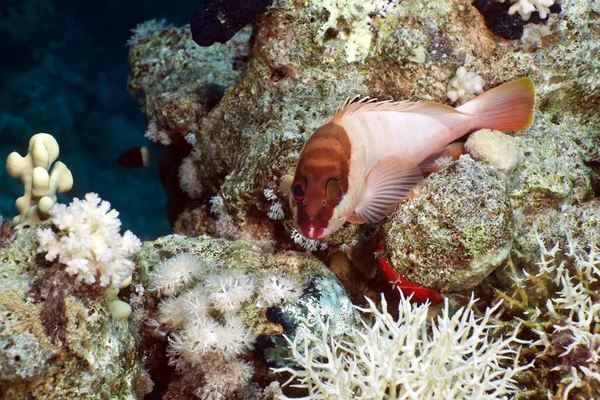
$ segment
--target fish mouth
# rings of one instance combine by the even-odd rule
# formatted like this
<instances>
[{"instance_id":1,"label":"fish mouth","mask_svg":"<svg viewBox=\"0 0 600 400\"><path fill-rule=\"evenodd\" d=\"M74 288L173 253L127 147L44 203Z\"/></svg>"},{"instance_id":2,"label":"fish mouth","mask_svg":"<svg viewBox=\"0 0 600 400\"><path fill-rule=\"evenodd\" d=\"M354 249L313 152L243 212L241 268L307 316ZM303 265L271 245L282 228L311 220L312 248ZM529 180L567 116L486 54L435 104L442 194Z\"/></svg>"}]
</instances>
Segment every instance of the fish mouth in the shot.
<instances>
[{"instance_id":1,"label":"fish mouth","mask_svg":"<svg viewBox=\"0 0 600 400\"><path fill-rule=\"evenodd\" d=\"M332 234L333 230L329 228L327 221L317 219L307 218L299 218L296 222L296 226L298 230L301 234L307 238L315 240L316 239L320 239L328 236Z\"/></svg>"},{"instance_id":2,"label":"fish mouth","mask_svg":"<svg viewBox=\"0 0 600 400\"><path fill-rule=\"evenodd\" d=\"M302 235L308 238L313 240L325 238L333 233L332 229L320 227L315 225L307 225L305 226L299 227L299 230Z\"/></svg>"}]
</instances>

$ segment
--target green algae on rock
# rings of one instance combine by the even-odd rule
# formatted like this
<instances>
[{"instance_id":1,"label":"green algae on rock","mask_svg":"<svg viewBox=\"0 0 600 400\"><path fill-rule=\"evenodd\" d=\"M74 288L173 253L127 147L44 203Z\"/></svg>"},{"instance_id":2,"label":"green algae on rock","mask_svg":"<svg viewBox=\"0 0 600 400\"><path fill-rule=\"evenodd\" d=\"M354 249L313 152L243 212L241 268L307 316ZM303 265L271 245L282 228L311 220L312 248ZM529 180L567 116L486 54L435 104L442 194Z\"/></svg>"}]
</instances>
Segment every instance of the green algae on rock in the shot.
<instances>
[{"instance_id":1,"label":"green algae on rock","mask_svg":"<svg viewBox=\"0 0 600 400\"><path fill-rule=\"evenodd\" d=\"M464 291L473 288L507 257L512 244L513 234L512 212L504 175L492 167L476 162L466 155L432 175L425 180L419 197L402 203L383 227L390 262L394 269L409 280L442 292Z\"/></svg>"},{"instance_id":2,"label":"green algae on rock","mask_svg":"<svg viewBox=\"0 0 600 400\"><path fill-rule=\"evenodd\" d=\"M129 399L142 396L151 389L152 384L137 358L136 344L126 321L116 321L111 315L101 291L78 283L64 271L63 265L46 263L36 252L35 230L21 230L12 244L0 248L0 391L5 399L23 399L27 397L50 399L80 398L85 399L109 398L114 399Z\"/></svg>"},{"instance_id":3,"label":"green algae on rock","mask_svg":"<svg viewBox=\"0 0 600 400\"><path fill-rule=\"evenodd\" d=\"M559 122L569 114L574 129L599 121L588 111L597 107L599 99L593 71L598 69L597 53L600 34L588 23L593 13L583 4L569 3L560 14L552 14L544 24L527 24L523 41L507 41L496 36L487 29L482 17L468 1L443 0L428 4L415 0L393 3L377 8L374 2L365 2L361 8L353 1L343 2L339 11L332 14L334 1L278 0L257 22L251 39L247 65L237 80L229 80L231 86L213 109L180 130L182 135L192 132L197 137L193 150L179 173L200 190L187 187L186 192L198 195L202 186L220 194L235 223L242 225L266 212L261 193L293 170L298 152L311 132L329 117L346 98L358 94L413 101L430 100L445 102L446 84L460 65L478 73L492 86L527 75L535 82L540 108L552 114ZM149 62L158 65L171 65L170 59L181 60L182 71L191 71L196 80L221 84L221 76L232 70L230 65L215 64L205 71L198 59L204 49L176 46L172 49L158 39L171 37L173 43L192 43L185 29L168 28L153 34L157 41L134 43L131 52L140 56L130 58L136 81L144 81L144 92L160 94L163 79L168 81L179 74L177 64L160 75L143 68ZM180 107L168 102L156 102L157 95L148 96L148 118L153 121L157 115L166 115L170 121L189 121L188 107ZM194 79L178 80L181 91L192 93L198 84ZM360 32L368 32L364 40L355 40ZM569 100L572 110L564 110L565 99Z\"/></svg>"}]
</instances>

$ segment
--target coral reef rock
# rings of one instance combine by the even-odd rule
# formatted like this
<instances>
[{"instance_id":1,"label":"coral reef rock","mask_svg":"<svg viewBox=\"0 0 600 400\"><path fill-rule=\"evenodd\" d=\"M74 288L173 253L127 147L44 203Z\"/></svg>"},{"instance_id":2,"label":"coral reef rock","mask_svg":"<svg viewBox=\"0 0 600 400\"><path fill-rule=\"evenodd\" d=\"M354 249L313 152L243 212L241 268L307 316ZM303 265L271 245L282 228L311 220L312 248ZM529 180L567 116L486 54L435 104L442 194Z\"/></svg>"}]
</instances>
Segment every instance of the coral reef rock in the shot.
<instances>
[{"instance_id":1,"label":"coral reef rock","mask_svg":"<svg viewBox=\"0 0 600 400\"><path fill-rule=\"evenodd\" d=\"M188 69L196 78L179 81L179 91L192 93L203 81L230 85L220 102L186 132L200 132L191 155L198 182L219 191L236 222L244 223L250 215L263 207L261 194L272 182L293 171L298 152L310 134L328 118L345 99L357 94L411 101L428 100L446 102L447 84L461 66L480 75L490 87L525 76L531 77L536 86L540 109L553 115L557 126L566 115L574 116L573 125L583 128L590 122L598 126L598 116L591 113L600 103L596 78L600 32L593 29L593 12L585 2L568 2L560 14L551 14L546 22L525 26L526 41L506 41L488 30L481 15L470 2L443 0L428 4L416 0L397 2L366 2L359 7L351 0L338 8L334 2L320 1L281 0L274 2L268 12L258 18L251 40L247 65L237 81L219 79L229 67L216 73L197 60L200 54L222 48L217 45L204 49L194 46L187 29L170 28L153 33L155 40L139 41L132 47L130 59L135 79L147 82L142 89L145 93L160 93L159 87ZM190 119L185 108L157 102L158 96L146 96L146 107L150 121L168 109L174 121ZM161 66L160 73L148 72L142 68L150 61ZM171 43L186 42L185 51L164 41L168 36ZM587 129L587 133L598 136L597 130ZM530 132L538 133L535 121ZM155 51L142 53L153 46ZM178 69L172 60L182 64Z\"/></svg>"},{"instance_id":2,"label":"coral reef rock","mask_svg":"<svg viewBox=\"0 0 600 400\"><path fill-rule=\"evenodd\" d=\"M513 236L513 222L510 202L506 190L506 181L503 174L491 167L475 161L468 156L462 156L458 161L442 169L425 180L420 197L402 203L384 226L390 262L396 270L410 280L443 292L468 290L475 286L506 258L511 248Z\"/></svg>"},{"instance_id":3,"label":"coral reef rock","mask_svg":"<svg viewBox=\"0 0 600 400\"><path fill-rule=\"evenodd\" d=\"M312 324L307 312L316 313L329 321L331 331L339 334L349 332L355 321L355 312L343 288L333 273L311 254L288 251L270 254L244 241L232 241L201 236L194 238L177 235L170 235L144 244L136 259L140 267L133 279L144 283L150 288L145 303L133 302L133 317L135 329L145 332L144 341L148 343L158 342L163 351L163 357L157 357L155 347L146 345L144 350L150 373L164 374L166 363L176 366L177 374L169 389L169 394L194 393L202 398L235 398L236 394L254 389L251 381L273 380L268 368L272 365L290 365L289 354L283 336L294 337ZM312 327L313 333L318 334L318 327Z\"/></svg>"},{"instance_id":4,"label":"coral reef rock","mask_svg":"<svg viewBox=\"0 0 600 400\"><path fill-rule=\"evenodd\" d=\"M44 262L43 257L36 252L35 230L20 230L11 244L0 248L0 389L3 399L41 398L46 399L87 399L108 398L115 399L140 398L152 387L137 358L134 338L126 321L117 321L112 317L101 290L80 283L66 273L62 264Z\"/></svg>"}]
</instances>

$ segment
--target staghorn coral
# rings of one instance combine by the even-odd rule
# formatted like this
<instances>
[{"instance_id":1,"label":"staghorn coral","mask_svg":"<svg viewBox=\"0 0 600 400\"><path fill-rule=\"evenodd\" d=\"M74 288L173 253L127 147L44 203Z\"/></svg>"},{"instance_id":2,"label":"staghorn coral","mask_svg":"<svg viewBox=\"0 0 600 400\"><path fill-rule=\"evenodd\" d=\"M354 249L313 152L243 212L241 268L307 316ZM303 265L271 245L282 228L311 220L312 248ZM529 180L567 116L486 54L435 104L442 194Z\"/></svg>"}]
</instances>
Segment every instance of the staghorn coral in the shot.
<instances>
[{"instance_id":1,"label":"staghorn coral","mask_svg":"<svg viewBox=\"0 0 600 400\"><path fill-rule=\"evenodd\" d=\"M537 258L524 257L516 252L508 261L506 267L496 272L494 279L480 289L480 293L494 293L493 297L502 299L503 320L509 323L522 323L521 337L534 341L521 355L523 362L533 362L534 368L519 378L519 384L523 389L522 399L597 398L600 394L600 361L598 357L600 349L600 303L597 295L600 279L600 253L598 237L600 233L600 209L597 202L591 202L577 207L571 206L564 208L547 228L537 226L532 234L536 242Z\"/></svg>"},{"instance_id":2,"label":"staghorn coral","mask_svg":"<svg viewBox=\"0 0 600 400\"><path fill-rule=\"evenodd\" d=\"M314 314L315 323L321 327L321 334L306 333L288 341L296 367L275 368L274 372L292 374L286 384L307 390L308 394L304 399L385 399L389 398L466 399L474 398L501 399L518 391L514 377L532 366L519 364L519 345L528 343L517 339L518 325L507 337L499 336L494 333L497 326L493 321L500 304L485 310L484 316L477 316L473 308L475 301L472 297L467 306L450 315L448 300L429 328L428 305L417 306L403 296L400 301L397 321L387 311L387 302L382 295L381 310L368 298L368 308L357 308L365 315L360 324L344 335L332 335L326 319Z\"/></svg>"}]
</instances>

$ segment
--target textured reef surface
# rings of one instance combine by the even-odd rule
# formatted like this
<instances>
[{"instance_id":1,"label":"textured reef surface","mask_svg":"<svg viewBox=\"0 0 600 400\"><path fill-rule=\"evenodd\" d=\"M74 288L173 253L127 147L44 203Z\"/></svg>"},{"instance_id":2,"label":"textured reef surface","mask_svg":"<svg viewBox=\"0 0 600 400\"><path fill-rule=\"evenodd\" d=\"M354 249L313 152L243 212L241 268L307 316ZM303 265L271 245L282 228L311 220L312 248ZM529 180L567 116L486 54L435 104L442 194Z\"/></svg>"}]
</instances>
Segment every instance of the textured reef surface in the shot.
<instances>
[{"instance_id":1,"label":"textured reef surface","mask_svg":"<svg viewBox=\"0 0 600 400\"><path fill-rule=\"evenodd\" d=\"M119 252L108 245L122 241L97 223L88 228L94 238L81 245L68 229L83 217L117 224L117 216L101 208L53 210L40 228L12 229L5 220L0 237L0 389L8 398L213 399L308 399L467 398L571 399L600 397L600 182L600 1L563 1L559 4L541 0L495 2L392 0L276 0L228 41L200 48L194 41L189 25L178 27L157 21L140 22L128 43L131 72L127 89L140 104L149 122L145 136L164 151L159 170L168 201L166 211L174 234L131 247L123 268L111 263ZM535 83L536 101L532 126L521 132L480 131L465 139L467 152L456 160L442 159L409 199L378 224L348 225L323 241L307 240L295 230L287 198L299 153L307 139L347 98L356 95L457 105L478 93L526 75ZM382 257L404 281L441 293L445 300L438 307L412 302L396 289L382 271ZM227 24L227 10L223 8L219 21ZM64 241L49 240L55 234Z\"/></svg>"}]
</instances>

